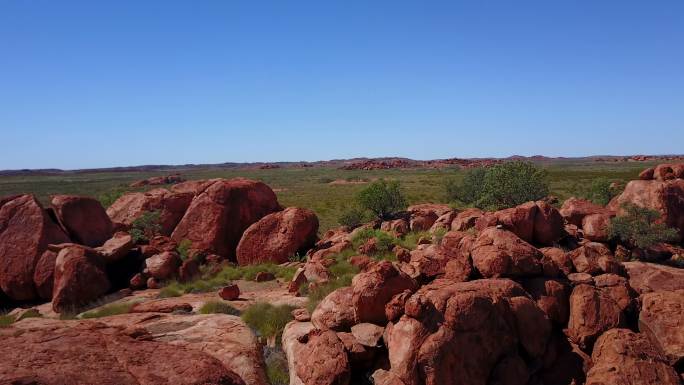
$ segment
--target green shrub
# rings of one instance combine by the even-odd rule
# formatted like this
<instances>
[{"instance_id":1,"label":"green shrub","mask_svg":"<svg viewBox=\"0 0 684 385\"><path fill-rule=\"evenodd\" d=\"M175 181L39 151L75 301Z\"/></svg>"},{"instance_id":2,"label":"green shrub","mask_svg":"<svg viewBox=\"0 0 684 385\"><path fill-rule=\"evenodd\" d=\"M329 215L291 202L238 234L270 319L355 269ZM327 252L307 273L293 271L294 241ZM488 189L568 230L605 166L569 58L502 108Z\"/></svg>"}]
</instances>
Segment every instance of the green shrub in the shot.
<instances>
[{"instance_id":1,"label":"green shrub","mask_svg":"<svg viewBox=\"0 0 684 385\"><path fill-rule=\"evenodd\" d=\"M7 314L3 315L0 315L0 328L3 328L8 327L15 322L15 317L12 315Z\"/></svg>"},{"instance_id":2,"label":"green shrub","mask_svg":"<svg viewBox=\"0 0 684 385\"><path fill-rule=\"evenodd\" d=\"M248 280L253 280L259 272L269 272L273 274L284 281L290 281L296 271L296 267L292 266L287 267L278 265L271 263L242 266L225 266L222 270L215 274L209 275L206 274L199 278L192 281L182 283L174 280L169 282L159 291L159 298L174 297L180 296L186 293L200 293L213 291L232 282L232 281L241 279Z\"/></svg>"},{"instance_id":3,"label":"green shrub","mask_svg":"<svg viewBox=\"0 0 684 385\"><path fill-rule=\"evenodd\" d=\"M662 216L658 211L642 207L632 204L625 204L622 208L626 211L626 215L612 218L608 227L609 236L613 239L618 239L632 247L647 248L661 242L673 242L679 240L679 235L677 229L669 228L664 224L655 222Z\"/></svg>"},{"instance_id":4,"label":"green shrub","mask_svg":"<svg viewBox=\"0 0 684 385\"><path fill-rule=\"evenodd\" d=\"M421 231L419 232L411 232L405 235L403 238L399 239L399 244L400 246L410 250L414 250L418 245L418 241L422 238L430 238L431 234L427 231Z\"/></svg>"},{"instance_id":5,"label":"green shrub","mask_svg":"<svg viewBox=\"0 0 684 385\"><path fill-rule=\"evenodd\" d=\"M273 351L268 353L265 358L266 372L270 385L289 385L289 376L287 360L283 352L279 350L280 351Z\"/></svg>"},{"instance_id":6,"label":"green shrub","mask_svg":"<svg viewBox=\"0 0 684 385\"><path fill-rule=\"evenodd\" d=\"M201 307L198 312L201 314L225 314L237 316L241 314L239 311L230 305L224 302L215 300L213 301L209 301L205 303Z\"/></svg>"},{"instance_id":7,"label":"green shrub","mask_svg":"<svg viewBox=\"0 0 684 385\"><path fill-rule=\"evenodd\" d=\"M486 169L482 168L476 168L467 170L461 183L459 183L454 180L447 181L446 188L447 199L451 202L458 201L471 205L475 204L483 195L485 175L486 175Z\"/></svg>"},{"instance_id":8,"label":"green shrub","mask_svg":"<svg viewBox=\"0 0 684 385\"><path fill-rule=\"evenodd\" d=\"M530 162L514 161L496 165L486 169L474 169L467 172L461 185L451 182L447 183L447 195L450 200L458 200L477 207L495 210L515 206L526 202L540 199L548 195L549 190L546 171L539 168Z\"/></svg>"},{"instance_id":9,"label":"green shrub","mask_svg":"<svg viewBox=\"0 0 684 385\"><path fill-rule=\"evenodd\" d=\"M399 240L397 238L385 231L367 228L357 232L352 239L353 248L358 250L358 247L362 245L372 238L376 238L377 242L378 251L382 252L385 251L392 250L393 246L399 243Z\"/></svg>"},{"instance_id":10,"label":"green shrub","mask_svg":"<svg viewBox=\"0 0 684 385\"><path fill-rule=\"evenodd\" d=\"M88 311L81 314L79 318L86 319L98 318L116 315L129 313L131 308L136 302L125 302L123 303L116 303L105 305L99 308Z\"/></svg>"},{"instance_id":11,"label":"green shrub","mask_svg":"<svg viewBox=\"0 0 684 385\"><path fill-rule=\"evenodd\" d=\"M286 324L293 319L291 312L295 308L288 305L274 305L267 303L255 303L246 309L241 316L244 322L257 332L259 336L266 337L276 337L276 340L279 341L283 330Z\"/></svg>"},{"instance_id":12,"label":"green shrub","mask_svg":"<svg viewBox=\"0 0 684 385\"><path fill-rule=\"evenodd\" d=\"M144 241L148 240L158 234L161 229L160 219L161 213L157 210L153 211L146 211L139 217L132 222L132 227L129 233L130 233L135 242Z\"/></svg>"},{"instance_id":13,"label":"green shrub","mask_svg":"<svg viewBox=\"0 0 684 385\"><path fill-rule=\"evenodd\" d=\"M368 220L366 211L360 208L356 207L351 207L342 212L338 219L339 224L350 228L354 228L359 226Z\"/></svg>"},{"instance_id":14,"label":"green shrub","mask_svg":"<svg viewBox=\"0 0 684 385\"><path fill-rule=\"evenodd\" d=\"M98 196L98 199L104 208L107 208L113 204L113 203L127 192L126 188L120 187L104 193Z\"/></svg>"},{"instance_id":15,"label":"green shrub","mask_svg":"<svg viewBox=\"0 0 684 385\"><path fill-rule=\"evenodd\" d=\"M360 206L370 211L380 219L390 219L396 212L406 208L407 203L398 181L392 181L380 180L372 183L357 194L357 200Z\"/></svg>"},{"instance_id":16,"label":"green shrub","mask_svg":"<svg viewBox=\"0 0 684 385\"><path fill-rule=\"evenodd\" d=\"M578 185L575 189L577 195L584 199L590 200L595 203L604 206L608 204L610 200L620 193L620 189L612 187L613 183L606 178L601 177L594 179L587 187L585 182L585 184Z\"/></svg>"},{"instance_id":17,"label":"green shrub","mask_svg":"<svg viewBox=\"0 0 684 385\"><path fill-rule=\"evenodd\" d=\"M182 239L178 245L176 249L180 257L183 261L187 260L189 257L190 250L192 247L192 243L190 240L186 239Z\"/></svg>"}]
</instances>

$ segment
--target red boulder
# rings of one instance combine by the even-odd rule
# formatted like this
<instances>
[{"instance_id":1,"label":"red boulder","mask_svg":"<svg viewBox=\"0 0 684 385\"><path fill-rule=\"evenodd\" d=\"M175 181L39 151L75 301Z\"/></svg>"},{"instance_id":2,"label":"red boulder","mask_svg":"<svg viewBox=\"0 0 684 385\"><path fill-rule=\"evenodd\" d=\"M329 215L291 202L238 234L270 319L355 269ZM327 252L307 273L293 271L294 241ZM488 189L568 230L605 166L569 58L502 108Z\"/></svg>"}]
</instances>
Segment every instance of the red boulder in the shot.
<instances>
[{"instance_id":1,"label":"red boulder","mask_svg":"<svg viewBox=\"0 0 684 385\"><path fill-rule=\"evenodd\" d=\"M106 293L110 288L110 283L107 276L103 259L97 252L87 247L72 245L64 248L58 253L55 264L54 283L52 302L53 309L59 313L67 311L72 311L95 300Z\"/></svg>"},{"instance_id":2,"label":"red boulder","mask_svg":"<svg viewBox=\"0 0 684 385\"><path fill-rule=\"evenodd\" d=\"M55 195L51 201L51 205L60 224L74 242L91 247L95 247L100 246L112 236L113 232L113 225L105 210L97 199L86 197L67 195Z\"/></svg>"},{"instance_id":3,"label":"red boulder","mask_svg":"<svg viewBox=\"0 0 684 385\"><path fill-rule=\"evenodd\" d=\"M287 208L285 210L267 215L249 227L244 233L237 247L237 258L238 264L243 265L271 262L278 264L288 262L291 257L298 253L304 255L306 251L313 246L316 240L319 223L316 214L309 210L300 208Z\"/></svg>"},{"instance_id":4,"label":"red boulder","mask_svg":"<svg viewBox=\"0 0 684 385\"><path fill-rule=\"evenodd\" d=\"M485 277L514 277L540 275L542 271L541 261L542 256L541 252L509 231L491 227L481 232L471 250L471 255L474 267Z\"/></svg>"},{"instance_id":5,"label":"red boulder","mask_svg":"<svg viewBox=\"0 0 684 385\"><path fill-rule=\"evenodd\" d=\"M50 217L35 198L31 195L22 195L15 197L4 199L0 209L0 289L9 297L14 300L20 301L36 299L38 295L34 281L35 268L48 244L69 242L68 237Z\"/></svg>"},{"instance_id":6,"label":"red boulder","mask_svg":"<svg viewBox=\"0 0 684 385\"><path fill-rule=\"evenodd\" d=\"M268 186L263 183L246 179L236 178L237 179L215 181L201 193L195 197L173 232L172 238L178 242L187 239L191 241L194 248L218 254L229 259L235 259L235 251L244 231L251 225L263 217L280 209L275 193Z\"/></svg>"},{"instance_id":7,"label":"red boulder","mask_svg":"<svg viewBox=\"0 0 684 385\"><path fill-rule=\"evenodd\" d=\"M122 196L113 203L106 211L114 224L117 230L128 230L136 219L140 218L145 212L159 212L160 235L170 235L183 216L193 197L193 193L180 193L172 192L162 188L144 192L129 193Z\"/></svg>"}]
</instances>

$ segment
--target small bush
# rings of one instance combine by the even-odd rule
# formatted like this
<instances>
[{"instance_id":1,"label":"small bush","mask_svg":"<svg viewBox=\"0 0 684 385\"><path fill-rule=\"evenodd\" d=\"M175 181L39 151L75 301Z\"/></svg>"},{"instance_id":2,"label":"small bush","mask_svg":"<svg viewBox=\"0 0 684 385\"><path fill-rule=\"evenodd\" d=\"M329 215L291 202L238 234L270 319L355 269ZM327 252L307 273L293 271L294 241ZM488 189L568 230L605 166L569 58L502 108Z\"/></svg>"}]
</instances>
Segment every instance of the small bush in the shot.
<instances>
[{"instance_id":1,"label":"small bush","mask_svg":"<svg viewBox=\"0 0 684 385\"><path fill-rule=\"evenodd\" d=\"M262 337L276 337L276 340L279 341L283 330L286 324L293 319L291 312L295 308L288 305L274 305L267 303L255 303L246 309L242 314L242 320Z\"/></svg>"},{"instance_id":2,"label":"small bush","mask_svg":"<svg viewBox=\"0 0 684 385\"><path fill-rule=\"evenodd\" d=\"M466 171L463 180L460 184L453 180L447 181L446 190L447 198L449 202L459 201L470 205L474 204L482 197L484 188L484 182L486 173L486 169L482 168L474 168Z\"/></svg>"},{"instance_id":3,"label":"small bush","mask_svg":"<svg viewBox=\"0 0 684 385\"><path fill-rule=\"evenodd\" d=\"M579 190L576 195L600 205L605 206L616 196L621 192L618 188L613 187L613 182L605 178L598 178L593 180L588 187L578 187L577 190Z\"/></svg>"},{"instance_id":4,"label":"small bush","mask_svg":"<svg viewBox=\"0 0 684 385\"><path fill-rule=\"evenodd\" d=\"M178 288L173 285L169 285L162 288L160 290L158 297L161 298L180 297L183 293Z\"/></svg>"},{"instance_id":5,"label":"small bush","mask_svg":"<svg viewBox=\"0 0 684 385\"><path fill-rule=\"evenodd\" d=\"M224 302L220 301L210 301L205 303L204 303L198 312L201 314L225 314L237 316L241 313L239 311L230 305Z\"/></svg>"},{"instance_id":6,"label":"small bush","mask_svg":"<svg viewBox=\"0 0 684 385\"><path fill-rule=\"evenodd\" d=\"M657 211L631 204L625 204L622 208L626 211L626 215L612 218L608 228L609 236L614 239L618 239L632 247L647 248L661 242L675 242L680 238L677 229L669 228L664 224L655 222L660 218L661 214Z\"/></svg>"},{"instance_id":7,"label":"small bush","mask_svg":"<svg viewBox=\"0 0 684 385\"><path fill-rule=\"evenodd\" d=\"M407 203L401 188L399 182L393 181L380 180L372 183L361 191L357 196L357 200L360 206L370 211L380 219L389 219L397 212L406 208Z\"/></svg>"},{"instance_id":8,"label":"small bush","mask_svg":"<svg viewBox=\"0 0 684 385\"><path fill-rule=\"evenodd\" d=\"M400 246L410 250L414 250L418 245L418 241L422 238L430 238L431 234L426 231L422 231L418 232L411 232L407 234L398 241Z\"/></svg>"},{"instance_id":9,"label":"small bush","mask_svg":"<svg viewBox=\"0 0 684 385\"><path fill-rule=\"evenodd\" d=\"M529 162L515 161L496 165L486 169L475 169L467 172L462 183L459 185L454 182L447 183L447 196L452 200L458 200L473 206L495 210L515 206L526 202L540 199L548 195L549 190L546 171Z\"/></svg>"},{"instance_id":10,"label":"small bush","mask_svg":"<svg viewBox=\"0 0 684 385\"><path fill-rule=\"evenodd\" d=\"M8 327L15 322L15 320L14 316L7 314L3 315L0 315L0 328L3 328Z\"/></svg>"},{"instance_id":11,"label":"small bush","mask_svg":"<svg viewBox=\"0 0 684 385\"><path fill-rule=\"evenodd\" d=\"M190 250L192 247L192 243L191 241L187 239L182 239L184 240L181 240L176 249L182 261L183 260L184 261L188 259Z\"/></svg>"},{"instance_id":12,"label":"small bush","mask_svg":"<svg viewBox=\"0 0 684 385\"><path fill-rule=\"evenodd\" d=\"M131 308L135 303L133 302L126 302L122 303L117 303L105 305L99 308L88 311L81 314L79 318L86 319L98 318L116 315L129 313Z\"/></svg>"},{"instance_id":13,"label":"small bush","mask_svg":"<svg viewBox=\"0 0 684 385\"><path fill-rule=\"evenodd\" d=\"M161 229L160 220L161 212L157 210L155 211L145 211L142 215L132 222L132 227L129 233L130 233L135 242L146 241L158 234Z\"/></svg>"},{"instance_id":14,"label":"small bush","mask_svg":"<svg viewBox=\"0 0 684 385\"><path fill-rule=\"evenodd\" d=\"M120 187L110 191L102 194L98 196L98 199L104 208L108 208L110 206L118 199L126 193L126 189Z\"/></svg>"},{"instance_id":15,"label":"small bush","mask_svg":"<svg viewBox=\"0 0 684 385\"><path fill-rule=\"evenodd\" d=\"M372 238L376 238L377 242L378 251L381 252L392 250L393 246L399 243L398 239L385 231L367 228L360 231L352 238L353 249L358 249L358 247L362 245Z\"/></svg>"},{"instance_id":16,"label":"small bush","mask_svg":"<svg viewBox=\"0 0 684 385\"><path fill-rule=\"evenodd\" d=\"M352 207L347 209L342 213L338 219L339 224L350 228L354 228L359 226L365 222L368 218L366 211L360 208L356 207Z\"/></svg>"},{"instance_id":17,"label":"small bush","mask_svg":"<svg viewBox=\"0 0 684 385\"><path fill-rule=\"evenodd\" d=\"M281 350L268 351L265 355L266 372L270 385L289 385L289 375L287 359Z\"/></svg>"}]
</instances>

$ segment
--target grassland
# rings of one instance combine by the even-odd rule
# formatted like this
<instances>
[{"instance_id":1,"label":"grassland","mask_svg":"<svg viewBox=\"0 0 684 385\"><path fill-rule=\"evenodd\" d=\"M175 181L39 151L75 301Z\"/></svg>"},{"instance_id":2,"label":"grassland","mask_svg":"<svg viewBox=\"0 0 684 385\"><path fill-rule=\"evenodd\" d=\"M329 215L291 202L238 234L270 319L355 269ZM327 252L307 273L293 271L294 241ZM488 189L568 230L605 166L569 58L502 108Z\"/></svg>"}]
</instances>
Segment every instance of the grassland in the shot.
<instances>
[{"instance_id":1,"label":"grassland","mask_svg":"<svg viewBox=\"0 0 684 385\"><path fill-rule=\"evenodd\" d=\"M402 169L363 171L317 167L312 168L248 169L223 169L189 170L181 173L187 179L193 179L245 177L260 180L270 185L276 192L281 203L286 206L297 206L309 208L315 211L319 217L322 231L337 226L337 219L341 213L352 201L354 196L365 185L356 183L329 183L335 180L351 181L370 180L380 178L399 179L410 203L445 202L445 180L462 178L463 172L457 169ZM127 187L131 182L153 176L165 175L169 172L93 172L43 176L10 176L0 177L0 196L22 193L32 193L45 203L52 194L76 194L96 197L106 203L119 193L137 190ZM626 181L636 178L639 172L653 163L643 162L601 162L564 160L555 162L547 162L540 164L548 170L551 193L562 200L576 194L578 186L585 186L596 178L602 177L615 181Z\"/></svg>"}]
</instances>

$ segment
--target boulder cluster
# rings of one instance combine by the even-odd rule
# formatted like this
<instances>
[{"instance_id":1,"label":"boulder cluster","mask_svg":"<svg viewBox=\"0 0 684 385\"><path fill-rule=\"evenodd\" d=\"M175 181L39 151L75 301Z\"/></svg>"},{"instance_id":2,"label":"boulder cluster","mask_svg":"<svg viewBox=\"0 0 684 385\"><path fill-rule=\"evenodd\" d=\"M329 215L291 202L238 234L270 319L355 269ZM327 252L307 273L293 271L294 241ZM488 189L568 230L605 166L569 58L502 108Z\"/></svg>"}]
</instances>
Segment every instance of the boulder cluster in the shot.
<instances>
[{"instance_id":1,"label":"boulder cluster","mask_svg":"<svg viewBox=\"0 0 684 385\"><path fill-rule=\"evenodd\" d=\"M304 254L317 240L318 218L308 209L280 207L274 192L261 182L238 178L183 182L174 185L169 189L159 188L144 192L124 194L105 210L97 200L88 197L61 195L54 196L46 209L32 194L0 198L0 301L20 302L50 300L56 312L74 311L113 290L128 287L135 289L159 287L161 282L170 279L189 280L199 275L199 264L227 261L243 265L265 262L283 263L296 254ZM142 216L153 212L157 214L154 233L146 240L134 239L131 231ZM186 255L179 254L179 245L188 244Z\"/></svg>"},{"instance_id":2,"label":"boulder cluster","mask_svg":"<svg viewBox=\"0 0 684 385\"><path fill-rule=\"evenodd\" d=\"M606 207L572 197L558 210L546 201L531 202L491 213L472 208L458 212L445 205L429 204L412 206L395 220L365 224L361 229L331 229L309 254L307 262L290 285L296 288L307 282L318 284L329 279L330 256L350 247L355 233L365 228L380 229L400 236L410 231L430 231L433 239L421 240L413 251L395 246L396 262L378 261L371 257L379 243L371 238L348 261L361 269L349 286L334 290L318 304L311 314L299 309L283 333L282 343L289 362L290 384L342 384L371 383L380 385L499 384L657 384L678 385L684 378L684 270L672 265L642 262L622 262L631 252L608 239L606 227L612 217L620 214L620 204L627 202L659 210L665 223L684 231L684 183L679 166L662 165L654 169L651 177L629 183L625 191ZM660 245L659 261L684 254L683 250L675 245Z\"/></svg>"}]
</instances>

